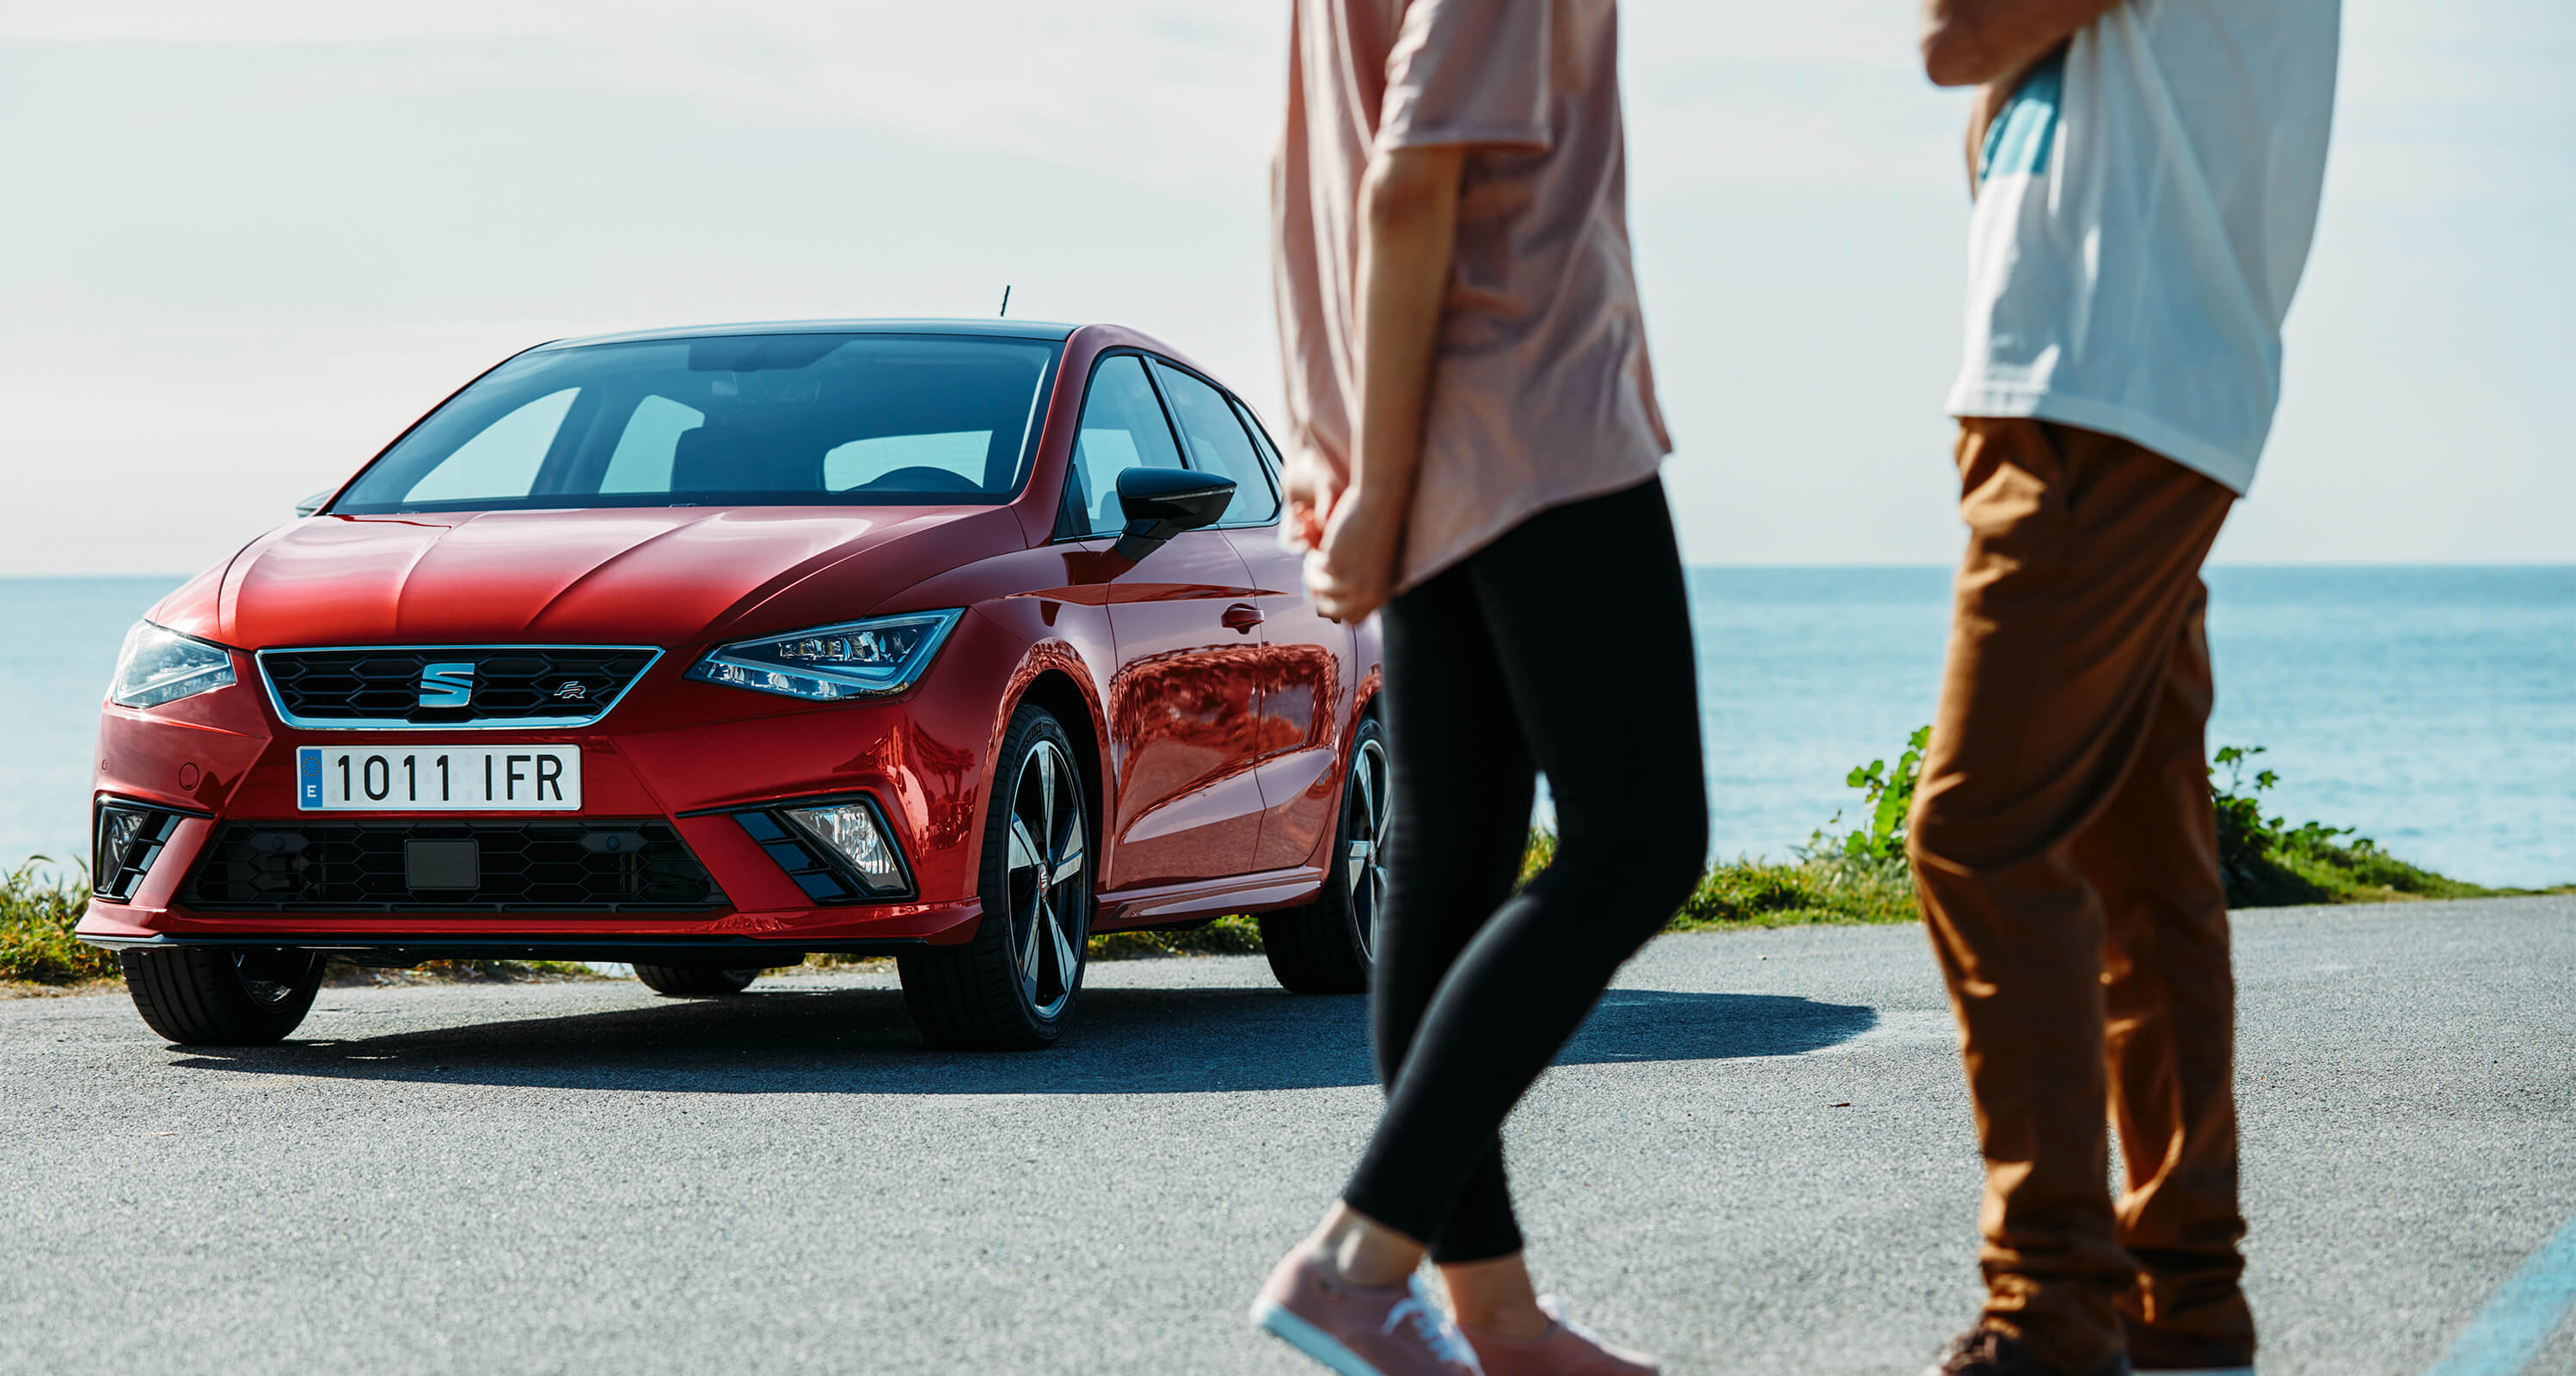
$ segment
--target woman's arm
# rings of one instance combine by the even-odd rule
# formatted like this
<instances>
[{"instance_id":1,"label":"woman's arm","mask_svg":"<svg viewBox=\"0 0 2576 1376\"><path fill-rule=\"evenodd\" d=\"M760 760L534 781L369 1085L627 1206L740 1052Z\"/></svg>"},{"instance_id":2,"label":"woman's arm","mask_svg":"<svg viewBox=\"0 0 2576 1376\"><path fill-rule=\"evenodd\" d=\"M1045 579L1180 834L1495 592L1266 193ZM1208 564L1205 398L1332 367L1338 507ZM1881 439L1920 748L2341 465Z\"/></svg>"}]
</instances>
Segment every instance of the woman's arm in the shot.
<instances>
[{"instance_id":1,"label":"woman's arm","mask_svg":"<svg viewBox=\"0 0 2576 1376\"><path fill-rule=\"evenodd\" d=\"M1310 596L1321 615L1346 623L1361 620L1389 600L1411 504L1441 311L1448 288L1464 147L1445 146L1390 151L1374 157L1362 183L1358 216L1359 425L1346 487L1323 502L1321 539L1307 558L1306 579Z\"/></svg>"}]
</instances>

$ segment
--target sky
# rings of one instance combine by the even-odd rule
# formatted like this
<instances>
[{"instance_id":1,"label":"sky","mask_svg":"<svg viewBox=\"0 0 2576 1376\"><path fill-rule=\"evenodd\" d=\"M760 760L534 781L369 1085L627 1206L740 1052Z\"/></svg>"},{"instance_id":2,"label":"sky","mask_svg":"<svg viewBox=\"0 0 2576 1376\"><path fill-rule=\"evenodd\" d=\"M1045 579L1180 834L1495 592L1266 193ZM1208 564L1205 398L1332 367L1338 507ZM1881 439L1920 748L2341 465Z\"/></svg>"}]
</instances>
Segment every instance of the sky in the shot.
<instances>
[{"instance_id":1,"label":"sky","mask_svg":"<svg viewBox=\"0 0 2576 1376\"><path fill-rule=\"evenodd\" d=\"M1014 317L1125 322L1166 339L1275 415L1279 388L1267 262L1267 172L1284 86L1285 0L770 2L92 0L0 10L0 439L0 574L191 573L286 518L297 497L336 484L418 415L493 361L543 339L653 325L828 316L992 314L1007 283ZM1928 87L1915 61L1909 0L1632 0L1622 7L1632 221L1652 349L1678 451L1667 471L1690 560L1706 564L1938 564L1961 545L1941 400L1958 362L1966 203L1958 144L1964 98ZM2342 83L2317 245L2287 330L2285 398L2260 477L2213 556L2234 563L2571 562L2576 539L2576 7L2559 0L2346 0Z\"/></svg>"}]
</instances>

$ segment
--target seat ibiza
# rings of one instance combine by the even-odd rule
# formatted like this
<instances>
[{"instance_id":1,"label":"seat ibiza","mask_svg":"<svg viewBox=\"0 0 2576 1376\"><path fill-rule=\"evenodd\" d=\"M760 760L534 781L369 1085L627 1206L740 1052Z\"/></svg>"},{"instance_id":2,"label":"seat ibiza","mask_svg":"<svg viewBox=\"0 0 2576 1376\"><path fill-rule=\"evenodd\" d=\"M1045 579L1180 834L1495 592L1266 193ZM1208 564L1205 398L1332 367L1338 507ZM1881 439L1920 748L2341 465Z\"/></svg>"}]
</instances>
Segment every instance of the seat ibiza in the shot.
<instances>
[{"instance_id":1,"label":"seat ibiza","mask_svg":"<svg viewBox=\"0 0 2576 1376\"><path fill-rule=\"evenodd\" d=\"M141 1016L176 1043L253 1043L286 1037L308 1010L328 955L391 967L450 957L623 960L666 995L721 995L816 951L893 955L911 1016L934 1044L995 1049L1047 1046L1074 1014L1091 934L1256 913L1282 983L1315 992L1364 988L1380 898L1387 784L1375 632L1321 620L1279 540L1278 452L1248 406L1169 347L1114 325L853 321L668 330L545 344L507 359L426 415L347 482L162 600L127 636L103 712L94 816L94 898L78 934L117 950Z\"/></svg>"}]
</instances>

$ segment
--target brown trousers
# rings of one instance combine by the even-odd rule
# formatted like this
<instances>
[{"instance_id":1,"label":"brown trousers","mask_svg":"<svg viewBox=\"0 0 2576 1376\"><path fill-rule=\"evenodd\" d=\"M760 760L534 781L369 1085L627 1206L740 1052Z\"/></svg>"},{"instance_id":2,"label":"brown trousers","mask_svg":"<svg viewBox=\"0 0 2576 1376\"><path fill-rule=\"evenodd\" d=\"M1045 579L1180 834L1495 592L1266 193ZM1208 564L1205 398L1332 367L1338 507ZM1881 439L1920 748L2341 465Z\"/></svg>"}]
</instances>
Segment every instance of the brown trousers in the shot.
<instances>
[{"instance_id":1,"label":"brown trousers","mask_svg":"<svg viewBox=\"0 0 2576 1376\"><path fill-rule=\"evenodd\" d=\"M1964 419L1956 453L1971 541L1960 571L1944 687L1908 831L1916 886L1957 1016L1986 1173L1981 1258L1990 1293L1984 1323L2018 1334L2041 1360L2073 1372L2094 1368L2122 1349L2122 1317L2172 1335L2251 1345L2254 1325L2240 1290L2237 1129L2232 1094L2234 986L2203 735L2213 698L2199 569L2234 499L2227 488L2123 439L2028 419ZM2108 1191L2106 1105L2119 1122L2127 1185L2115 1208Z\"/></svg>"}]
</instances>

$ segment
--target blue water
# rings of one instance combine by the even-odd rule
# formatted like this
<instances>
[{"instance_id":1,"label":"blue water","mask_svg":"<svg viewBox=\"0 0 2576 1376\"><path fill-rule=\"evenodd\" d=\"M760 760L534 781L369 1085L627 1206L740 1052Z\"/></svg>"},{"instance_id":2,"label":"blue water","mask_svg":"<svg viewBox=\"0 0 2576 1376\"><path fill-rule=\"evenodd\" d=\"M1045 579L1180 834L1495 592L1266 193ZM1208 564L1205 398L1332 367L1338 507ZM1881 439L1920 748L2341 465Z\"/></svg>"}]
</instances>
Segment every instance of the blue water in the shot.
<instances>
[{"instance_id":1,"label":"blue water","mask_svg":"<svg viewBox=\"0 0 2576 1376\"><path fill-rule=\"evenodd\" d=\"M2525 887L2576 881L2576 567L2515 568L2227 568L2213 570L2210 624L2220 689L2211 742L2269 746L2262 762L2284 779L2270 799L2293 820L2354 826L2400 855L2472 882ZM1784 855L1856 798L1841 782L1851 765L1894 753L1933 710L1946 630L1948 572L1938 569L1698 569L1692 576L1717 853ZM26 855L82 856L96 706L124 628L176 579L0 579L0 866ZM1602 731L1617 733L1616 707L1605 703ZM1569 649L1579 653L1582 626L1567 627Z\"/></svg>"}]
</instances>

